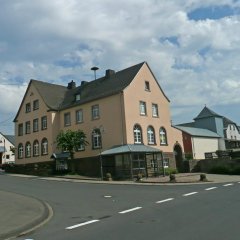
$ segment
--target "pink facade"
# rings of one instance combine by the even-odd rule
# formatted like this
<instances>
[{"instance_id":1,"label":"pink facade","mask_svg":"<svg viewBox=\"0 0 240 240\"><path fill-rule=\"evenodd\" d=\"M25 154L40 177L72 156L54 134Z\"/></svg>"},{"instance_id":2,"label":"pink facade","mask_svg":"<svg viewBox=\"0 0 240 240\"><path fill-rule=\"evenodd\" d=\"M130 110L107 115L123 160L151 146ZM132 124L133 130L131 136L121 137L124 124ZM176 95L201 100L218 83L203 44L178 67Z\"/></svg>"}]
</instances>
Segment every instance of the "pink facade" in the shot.
<instances>
[{"instance_id":1,"label":"pink facade","mask_svg":"<svg viewBox=\"0 0 240 240\"><path fill-rule=\"evenodd\" d=\"M59 131L68 129L75 130L82 129L87 136L87 140L90 144L81 151L76 152L75 158L84 159L99 156L100 153L116 145L135 144L142 144L156 148L162 151L165 157L169 162L170 167L176 168L176 145L178 150L178 154L182 154L183 148L182 133L171 126L170 106L170 102L162 90L158 82L155 78L147 63L145 62L118 72L110 71L111 75L96 80L80 87L67 88L50 84L46 87L44 82L40 82L35 80L30 81L27 90L15 119L16 148L18 148L16 163L20 164L49 161L52 153L61 151L56 146L56 138ZM59 92L63 91L62 99L69 94L73 99L71 103L67 102L65 107L63 102L59 104L59 108L53 107L54 99L54 93L58 91L56 98L61 99L61 95ZM99 129L101 134L101 146L94 147L92 141L93 133L94 129ZM104 92L102 95L99 89L91 92L91 88L95 88L100 81ZM117 83L115 88L114 81L122 81L126 81L126 85ZM54 88L50 98L48 93L50 87ZM46 117L47 123L46 129L43 125ZM131 74L131 78L127 82L128 73ZM34 110L34 106L38 100L38 107ZM30 105L30 110L26 113L27 105ZM79 94L80 101L74 99ZM30 131L25 128L29 128L28 123L30 123ZM22 154L19 147L23 147ZM119 87L119 91L114 89ZM97 117L92 117L94 113ZM30 144L30 150L27 144Z\"/></svg>"}]
</instances>

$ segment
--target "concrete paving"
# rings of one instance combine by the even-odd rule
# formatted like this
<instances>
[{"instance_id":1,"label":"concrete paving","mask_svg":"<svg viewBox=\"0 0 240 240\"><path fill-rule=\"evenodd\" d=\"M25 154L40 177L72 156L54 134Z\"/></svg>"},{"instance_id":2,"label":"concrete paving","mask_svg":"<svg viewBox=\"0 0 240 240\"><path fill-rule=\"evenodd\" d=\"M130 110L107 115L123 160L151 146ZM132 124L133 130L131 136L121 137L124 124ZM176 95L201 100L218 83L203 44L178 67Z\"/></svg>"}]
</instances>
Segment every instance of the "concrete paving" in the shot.
<instances>
[{"instance_id":1,"label":"concrete paving","mask_svg":"<svg viewBox=\"0 0 240 240\"><path fill-rule=\"evenodd\" d=\"M18 236L20 236L32 231L47 222L52 216L52 212L51 208L48 204L41 201L37 199L13 193L2 191L0 191L0 239L12 239ZM185 173L183 174L176 174L176 183L169 183L169 176L162 176L154 178L143 178L141 182L129 181L102 181L99 179L86 177L75 175L70 175L59 177L44 177L46 178L38 177L41 179L61 181L83 182L87 183L110 184L180 184L196 184L215 183L240 182L240 175L228 175L206 174L208 182L203 182L199 181L200 177L200 173ZM37 176L33 176L13 174L9 174L9 175L28 178L33 177L38 178Z\"/></svg>"},{"instance_id":2,"label":"concrete paving","mask_svg":"<svg viewBox=\"0 0 240 240\"><path fill-rule=\"evenodd\" d=\"M0 239L11 239L23 235L28 232L29 232L42 225L47 219L51 217L52 213L50 206L43 202L34 198L29 197L17 194L4 191L0 191Z\"/></svg>"}]
</instances>

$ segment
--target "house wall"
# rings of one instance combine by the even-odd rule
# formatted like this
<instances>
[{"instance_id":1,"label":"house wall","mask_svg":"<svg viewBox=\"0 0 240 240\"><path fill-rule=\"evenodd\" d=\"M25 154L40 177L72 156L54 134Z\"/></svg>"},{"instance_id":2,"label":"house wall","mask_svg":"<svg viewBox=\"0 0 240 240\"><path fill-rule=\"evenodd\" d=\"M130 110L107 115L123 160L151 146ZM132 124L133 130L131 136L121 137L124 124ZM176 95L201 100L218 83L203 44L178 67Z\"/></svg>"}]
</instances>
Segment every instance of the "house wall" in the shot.
<instances>
[{"instance_id":1,"label":"house wall","mask_svg":"<svg viewBox=\"0 0 240 240\"><path fill-rule=\"evenodd\" d=\"M53 134L53 127L56 133L56 127L52 125L56 116L56 113L52 112L48 112L49 108L46 105L36 89L33 84L31 84L25 96L21 105L20 110L15 123L15 129L16 163L19 164L31 163L34 162L49 161L51 155L54 150L54 142L55 140ZM40 148L40 152L39 156L33 156L33 141L38 140L40 146L43 138L47 138L48 142L48 155L41 155L41 147ZM25 147L27 142L31 142L31 157L26 158L25 153ZM18 147L21 142L24 147L24 151L23 158L19 159L18 156ZM43 130L41 128L41 117L47 116L47 129ZM31 126L31 130L30 134L25 134L25 123L30 120ZM33 132L33 119L38 119L38 132ZM33 111L33 101L39 99L39 109ZM18 135L18 128L19 124L23 124L23 135L21 136ZM27 113L25 110L27 102L31 104L31 111Z\"/></svg>"},{"instance_id":2,"label":"house wall","mask_svg":"<svg viewBox=\"0 0 240 240\"><path fill-rule=\"evenodd\" d=\"M14 149L14 145L7 139L1 134L0 135L0 145L1 147L5 147L5 152L2 153L2 160L1 158L2 164L7 163L11 163L15 162L15 156L11 150L12 146Z\"/></svg>"},{"instance_id":3,"label":"house wall","mask_svg":"<svg viewBox=\"0 0 240 240\"><path fill-rule=\"evenodd\" d=\"M193 159L205 159L205 152L214 152L218 150L218 138L210 138L196 137L192 137L192 143L193 155Z\"/></svg>"},{"instance_id":4,"label":"house wall","mask_svg":"<svg viewBox=\"0 0 240 240\"><path fill-rule=\"evenodd\" d=\"M163 151L166 156L171 156L171 159L174 159L173 149L176 144L183 146L181 131L176 129L171 126L170 117L170 105L168 101L150 70L145 63L130 85L124 89L121 93L69 108L58 112L50 111L44 102L34 85L30 84L21 105L15 124L16 149L21 142L24 147L24 153L26 144L29 141L32 147L31 152L33 153L33 141L37 139L40 145L43 138L48 138L48 154L35 157L31 153L31 157L27 158L24 155L22 159L16 158L16 164L31 163L45 161L49 161L53 152L60 152L62 149L57 149L56 142L56 138L60 130L66 131L67 129L75 130L81 129L86 134L89 145L85 147L84 151L75 152L75 158L86 158L98 156L103 151L110 148L115 145L130 144L134 144L133 125L138 124L142 127L143 139L143 143L148 145L147 132L147 128L151 125L155 131L156 142L153 146ZM92 131L96 128L100 128L102 136L102 149L92 149ZM159 128L164 127L167 133L167 145L160 145ZM147 116L141 116L139 110L139 101L145 101L147 105ZM92 118L92 105L99 105L100 117L94 120ZM76 124L76 111L80 109L83 111L83 122ZM152 117L152 103L158 104L159 117ZM71 119L71 123L68 127L64 125L64 117L65 113L70 113ZM46 130L41 130L41 117L46 116L48 125ZM39 118L39 131L33 133L33 119ZM31 121L31 132L25 135L25 122ZM18 126L23 122L24 130L23 136L18 136ZM33 101L39 99L39 109L33 111ZM31 103L31 111L28 113L25 112L26 103ZM150 91L145 91L145 81L148 81L150 85ZM175 166L175 163L171 163L171 166Z\"/></svg>"},{"instance_id":5,"label":"house wall","mask_svg":"<svg viewBox=\"0 0 240 240\"><path fill-rule=\"evenodd\" d=\"M99 153L115 145L121 145L124 141L124 134L122 124L121 103L121 94L117 94L106 98L104 98L84 104L65 110L60 112L60 119L59 123L60 129L65 131L69 129L76 131L77 130L82 130L87 136L86 140L90 143L85 147L85 151L76 152L74 157L78 158L89 157L99 155ZM92 132L94 128L98 128L101 130L102 140L102 149L92 149ZM99 105L100 117L101 118L93 120L91 110L93 105ZM83 122L79 124L76 124L75 115L77 110L79 110L80 108L83 112ZM64 125L64 113L70 113L71 117L71 125L66 127Z\"/></svg>"},{"instance_id":6,"label":"house wall","mask_svg":"<svg viewBox=\"0 0 240 240\"><path fill-rule=\"evenodd\" d=\"M187 155L191 155L193 154L192 145L192 139L191 135L188 134L184 132L182 132L183 140L184 151L187 158L189 156Z\"/></svg>"},{"instance_id":7,"label":"house wall","mask_svg":"<svg viewBox=\"0 0 240 240\"><path fill-rule=\"evenodd\" d=\"M143 142L144 144L148 145L147 133L147 129L150 125L155 129L156 144L152 146L155 147L165 152L173 152L174 143L178 142L183 147L181 131L176 129L171 126L170 105L168 99L165 97L156 80L146 64L144 65L136 76L132 82L124 91L124 101L126 121L126 138L127 142L133 144L134 142L133 128L135 124L139 124L142 128ZM159 133L160 127L165 127L167 134L167 140L168 144L164 146L160 146L160 140ZM141 100L142 101L146 102L147 110L147 115L140 115L139 105ZM158 104L159 117L152 117L152 103ZM150 85L150 91L145 91L145 81L148 81Z\"/></svg>"},{"instance_id":8,"label":"house wall","mask_svg":"<svg viewBox=\"0 0 240 240\"><path fill-rule=\"evenodd\" d=\"M231 124L230 123L227 127L226 132L226 138L231 139L240 140L240 134L236 126L237 125Z\"/></svg>"}]
</instances>

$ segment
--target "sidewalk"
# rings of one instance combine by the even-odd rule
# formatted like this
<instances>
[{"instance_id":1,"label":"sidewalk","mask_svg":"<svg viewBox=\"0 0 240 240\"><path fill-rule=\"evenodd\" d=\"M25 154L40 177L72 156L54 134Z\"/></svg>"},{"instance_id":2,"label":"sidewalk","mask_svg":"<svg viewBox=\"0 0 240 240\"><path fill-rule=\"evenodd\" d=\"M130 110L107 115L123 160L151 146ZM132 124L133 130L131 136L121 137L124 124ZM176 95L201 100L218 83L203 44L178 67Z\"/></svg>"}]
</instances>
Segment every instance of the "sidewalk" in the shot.
<instances>
[{"instance_id":1,"label":"sidewalk","mask_svg":"<svg viewBox=\"0 0 240 240\"><path fill-rule=\"evenodd\" d=\"M4 191L0 191L0 207L1 205L0 212L1 216L0 221L0 239L11 239L24 234L24 233L29 232L42 225L52 216L52 212L50 207L46 204L39 200L21 195Z\"/></svg>"},{"instance_id":2,"label":"sidewalk","mask_svg":"<svg viewBox=\"0 0 240 240\"><path fill-rule=\"evenodd\" d=\"M164 176L166 177L161 176L157 177L145 178L138 182L130 180L122 181L103 181L99 178L93 178L84 176L76 175L71 175L57 176L53 178L55 179L70 181L73 181L99 183L121 184L139 184L143 183L148 184L175 184L179 185L182 184L213 183L235 182L240 182L240 175L228 175L210 174L206 174L207 180L209 181L204 182L200 181L200 174L202 173L178 173L180 174L175 174L176 178L176 183L170 183L170 179L169 176Z\"/></svg>"}]
</instances>

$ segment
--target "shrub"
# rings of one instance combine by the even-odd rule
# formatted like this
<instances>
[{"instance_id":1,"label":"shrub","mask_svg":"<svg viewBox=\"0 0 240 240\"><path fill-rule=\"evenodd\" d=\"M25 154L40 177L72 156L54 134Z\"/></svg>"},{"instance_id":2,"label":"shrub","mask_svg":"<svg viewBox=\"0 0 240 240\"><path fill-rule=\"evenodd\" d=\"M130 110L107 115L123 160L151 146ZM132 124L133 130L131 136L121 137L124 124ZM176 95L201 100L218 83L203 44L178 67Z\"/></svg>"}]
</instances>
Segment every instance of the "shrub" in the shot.
<instances>
[{"instance_id":1,"label":"shrub","mask_svg":"<svg viewBox=\"0 0 240 240\"><path fill-rule=\"evenodd\" d=\"M137 181L141 181L143 176L141 173L138 173L137 176L137 180L136 178Z\"/></svg>"},{"instance_id":2,"label":"shrub","mask_svg":"<svg viewBox=\"0 0 240 240\"><path fill-rule=\"evenodd\" d=\"M229 167L225 166L218 166L211 168L209 172L215 174L230 174L231 171Z\"/></svg>"},{"instance_id":3,"label":"shrub","mask_svg":"<svg viewBox=\"0 0 240 240\"><path fill-rule=\"evenodd\" d=\"M165 168L165 175L177 174L178 172L178 170L173 168Z\"/></svg>"},{"instance_id":4,"label":"shrub","mask_svg":"<svg viewBox=\"0 0 240 240\"><path fill-rule=\"evenodd\" d=\"M169 179L170 177L170 182L176 182L176 178L175 174L170 174Z\"/></svg>"},{"instance_id":5,"label":"shrub","mask_svg":"<svg viewBox=\"0 0 240 240\"><path fill-rule=\"evenodd\" d=\"M207 174L200 174L200 181L208 181L206 175Z\"/></svg>"},{"instance_id":6,"label":"shrub","mask_svg":"<svg viewBox=\"0 0 240 240\"><path fill-rule=\"evenodd\" d=\"M106 173L106 179L107 181L111 181L112 180L112 176L111 173Z\"/></svg>"}]
</instances>

